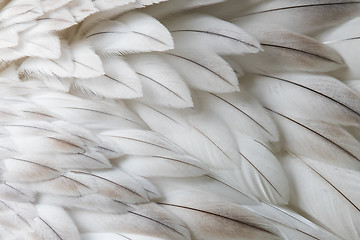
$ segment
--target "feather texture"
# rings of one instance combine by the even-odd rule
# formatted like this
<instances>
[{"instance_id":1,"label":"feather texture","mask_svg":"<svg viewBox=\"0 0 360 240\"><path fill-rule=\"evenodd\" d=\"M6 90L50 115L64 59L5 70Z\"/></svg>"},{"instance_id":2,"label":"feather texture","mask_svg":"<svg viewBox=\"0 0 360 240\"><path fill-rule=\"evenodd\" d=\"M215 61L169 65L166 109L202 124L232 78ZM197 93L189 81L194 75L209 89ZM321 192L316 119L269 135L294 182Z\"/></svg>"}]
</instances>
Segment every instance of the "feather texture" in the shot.
<instances>
[{"instance_id":1,"label":"feather texture","mask_svg":"<svg viewBox=\"0 0 360 240\"><path fill-rule=\"evenodd\" d=\"M360 225L359 211L360 131L360 107L358 71L358 18L360 2L347 0L241 0L57 0L2 0L0 7L0 239L17 240L73 239L78 240L184 240L225 239L322 240L359 239Z\"/></svg>"}]
</instances>

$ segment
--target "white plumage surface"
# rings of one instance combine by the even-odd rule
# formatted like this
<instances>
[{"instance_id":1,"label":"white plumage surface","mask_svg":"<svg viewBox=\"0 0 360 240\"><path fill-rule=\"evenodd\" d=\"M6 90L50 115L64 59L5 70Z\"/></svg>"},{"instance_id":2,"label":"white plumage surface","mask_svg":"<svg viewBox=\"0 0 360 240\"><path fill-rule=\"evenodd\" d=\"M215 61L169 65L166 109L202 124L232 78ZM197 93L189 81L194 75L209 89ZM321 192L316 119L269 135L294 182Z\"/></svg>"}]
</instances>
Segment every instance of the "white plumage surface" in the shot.
<instances>
[{"instance_id":1,"label":"white plumage surface","mask_svg":"<svg viewBox=\"0 0 360 240\"><path fill-rule=\"evenodd\" d=\"M246 240L258 239L279 240L353 240L360 239L360 39L360 1L339 0L49 0L0 0L0 239L15 240Z\"/></svg>"}]
</instances>

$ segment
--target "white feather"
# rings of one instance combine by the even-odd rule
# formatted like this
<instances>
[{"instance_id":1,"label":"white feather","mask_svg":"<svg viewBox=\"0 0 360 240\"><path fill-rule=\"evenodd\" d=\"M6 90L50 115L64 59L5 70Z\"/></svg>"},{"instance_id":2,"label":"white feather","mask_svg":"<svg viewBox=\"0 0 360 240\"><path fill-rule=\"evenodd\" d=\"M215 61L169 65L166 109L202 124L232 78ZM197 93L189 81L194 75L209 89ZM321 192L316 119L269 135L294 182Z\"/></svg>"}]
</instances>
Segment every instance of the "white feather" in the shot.
<instances>
[{"instance_id":1,"label":"white feather","mask_svg":"<svg viewBox=\"0 0 360 240\"><path fill-rule=\"evenodd\" d=\"M176 48L191 48L209 50L222 54L237 54L254 53L258 52L261 48L258 42L246 32L239 27L235 25L211 16L205 15L194 14L192 15L183 15L179 17L171 18L166 20L165 24L173 35ZM201 41L201 45L197 44Z\"/></svg>"},{"instance_id":2,"label":"white feather","mask_svg":"<svg viewBox=\"0 0 360 240\"><path fill-rule=\"evenodd\" d=\"M177 72L172 69L171 65L167 64L160 56L152 55L146 55L142 54L129 57L127 59L130 64L135 70L140 78L142 83L144 94L140 101L157 105L179 108L183 108L192 107L193 105L189 89Z\"/></svg>"},{"instance_id":3,"label":"white feather","mask_svg":"<svg viewBox=\"0 0 360 240\"><path fill-rule=\"evenodd\" d=\"M165 51L173 48L172 37L166 28L154 18L148 15L141 13L134 12L122 16L114 20L102 21L89 30L84 37L89 40L90 40L95 49L106 54L122 54L138 52Z\"/></svg>"},{"instance_id":4,"label":"white feather","mask_svg":"<svg viewBox=\"0 0 360 240\"><path fill-rule=\"evenodd\" d=\"M265 1L261 4L244 12L238 20L245 22L257 22L270 23L303 33L308 33L340 23L354 16L358 13L360 5L359 6L359 1L343 0L344 1L330 0L321 1L315 0L275 0L273 1Z\"/></svg>"},{"instance_id":5,"label":"white feather","mask_svg":"<svg viewBox=\"0 0 360 240\"><path fill-rule=\"evenodd\" d=\"M358 95L344 84L330 76L304 73L290 73L286 74L269 74L249 75L245 82L250 88L251 92L266 106L287 112L293 116L332 123L334 124L359 126L360 122L360 99Z\"/></svg>"},{"instance_id":6,"label":"white feather","mask_svg":"<svg viewBox=\"0 0 360 240\"><path fill-rule=\"evenodd\" d=\"M337 168L327 164L305 158L300 158L288 156L284 161L286 170L288 174L291 184L293 184L290 205L291 206L305 212L309 215L310 219L323 226L330 231L341 237L348 239L359 239L360 214L359 208L360 204L359 199L360 199L357 181L358 183L360 176L358 171ZM307 179L307 181L302 181L302 179Z\"/></svg>"},{"instance_id":7,"label":"white feather","mask_svg":"<svg viewBox=\"0 0 360 240\"><path fill-rule=\"evenodd\" d=\"M210 51L187 49L177 49L164 54L166 59L183 78L190 87L193 88L205 91L216 92L231 92L239 90L237 77L227 62L219 56Z\"/></svg>"}]
</instances>

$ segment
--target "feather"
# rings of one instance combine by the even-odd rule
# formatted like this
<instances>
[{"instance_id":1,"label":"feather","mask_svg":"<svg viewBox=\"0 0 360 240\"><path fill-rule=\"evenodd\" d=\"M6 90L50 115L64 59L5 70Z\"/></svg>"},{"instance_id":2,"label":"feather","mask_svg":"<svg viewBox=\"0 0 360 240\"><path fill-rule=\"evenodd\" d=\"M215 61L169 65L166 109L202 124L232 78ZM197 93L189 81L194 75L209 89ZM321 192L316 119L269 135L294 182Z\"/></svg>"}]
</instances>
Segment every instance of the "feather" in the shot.
<instances>
[{"instance_id":1,"label":"feather","mask_svg":"<svg viewBox=\"0 0 360 240\"><path fill-rule=\"evenodd\" d=\"M289 197L289 188L286 176L278 160L269 149L260 143L246 137L237 138L243 161L241 171L245 188L255 197L256 197L262 201L281 205L283 204L287 204Z\"/></svg>"},{"instance_id":2,"label":"feather","mask_svg":"<svg viewBox=\"0 0 360 240\"><path fill-rule=\"evenodd\" d=\"M72 58L72 54L70 50L66 45L62 45L61 54L59 58L53 60L51 59L33 58L29 58L22 62L18 70L20 77L24 77L34 75L42 75L62 77L71 77L74 70L74 63Z\"/></svg>"},{"instance_id":3,"label":"feather","mask_svg":"<svg viewBox=\"0 0 360 240\"><path fill-rule=\"evenodd\" d=\"M96 192L96 187L94 179L90 177L85 176L72 172L67 172L56 178L51 179L30 184L27 184L28 188L30 188L34 191L40 193L44 193L57 195L78 197Z\"/></svg>"},{"instance_id":4,"label":"feather","mask_svg":"<svg viewBox=\"0 0 360 240\"><path fill-rule=\"evenodd\" d=\"M246 32L239 27L235 25L211 16L205 15L194 14L190 15L185 15L165 20L165 25L173 35L176 48L188 48L203 49L206 51L211 50L221 54L237 54L254 53L258 52L261 48L258 42ZM197 44L202 41L202 45Z\"/></svg>"},{"instance_id":5,"label":"feather","mask_svg":"<svg viewBox=\"0 0 360 240\"><path fill-rule=\"evenodd\" d=\"M27 160L20 157L12 158L3 160L5 167L6 171L3 176L5 180L11 182L11 181L22 182L34 182L48 180L53 179L59 177L62 173L56 169L52 168L52 167Z\"/></svg>"},{"instance_id":6,"label":"feather","mask_svg":"<svg viewBox=\"0 0 360 240\"><path fill-rule=\"evenodd\" d=\"M64 6L73 0L48 0L46 1L41 1L40 4L44 12L47 13L51 11L57 10L58 9Z\"/></svg>"},{"instance_id":7,"label":"feather","mask_svg":"<svg viewBox=\"0 0 360 240\"><path fill-rule=\"evenodd\" d=\"M143 121L126 107L125 105L119 102L116 104L91 101L67 94L55 93L54 92L49 94L38 94L30 99L36 103L52 112L56 112L56 116L59 118L75 124L79 123L81 125L93 126L92 129L109 129L122 127L123 128L140 128L144 125Z\"/></svg>"},{"instance_id":8,"label":"feather","mask_svg":"<svg viewBox=\"0 0 360 240\"><path fill-rule=\"evenodd\" d=\"M285 168L288 174L290 181L293 185L290 205L304 212L309 215L310 219L323 226L330 231L346 239L359 239L360 209L358 182L360 176L358 171L339 168L323 163L309 159L288 156L284 160ZM323 205L324 201L328 204ZM302 181L305 177L306 181Z\"/></svg>"},{"instance_id":9,"label":"feather","mask_svg":"<svg viewBox=\"0 0 360 240\"><path fill-rule=\"evenodd\" d=\"M225 60L210 51L183 49L177 49L164 54L164 56L171 65L183 78L189 86L189 87L205 91L216 92L233 92L239 90L237 77L234 72Z\"/></svg>"},{"instance_id":10,"label":"feather","mask_svg":"<svg viewBox=\"0 0 360 240\"><path fill-rule=\"evenodd\" d=\"M77 23L76 22L74 18L68 9L64 8L62 8L55 11L52 11L42 16L37 19L38 24L36 26L36 30L40 32L59 31L70 27Z\"/></svg>"},{"instance_id":11,"label":"feather","mask_svg":"<svg viewBox=\"0 0 360 240\"><path fill-rule=\"evenodd\" d=\"M266 144L269 141L275 141L279 138L277 129L273 120L266 110L264 109L256 99L249 96L245 92L220 94L210 93L196 92L199 102L199 106L206 111L212 111L223 120L224 120L232 131L236 134L247 135Z\"/></svg>"},{"instance_id":12,"label":"feather","mask_svg":"<svg viewBox=\"0 0 360 240\"><path fill-rule=\"evenodd\" d=\"M162 24L152 17L142 13L134 12L122 16L114 20L103 21L97 24L85 34L84 38L90 40L94 48L102 53L109 54L122 54L138 52L165 51L173 48L172 38L169 32Z\"/></svg>"},{"instance_id":13,"label":"feather","mask_svg":"<svg viewBox=\"0 0 360 240\"><path fill-rule=\"evenodd\" d=\"M324 239L339 240L341 239L317 225L295 212L286 207L283 207L264 203L264 204L250 206L246 207L272 222L274 226L276 226L282 234L285 239L306 239L313 240Z\"/></svg>"},{"instance_id":14,"label":"feather","mask_svg":"<svg viewBox=\"0 0 360 240\"><path fill-rule=\"evenodd\" d=\"M346 168L359 169L359 158L360 154L359 150L360 142L357 140L345 130L339 126L317 121L305 120L299 118L295 118L290 115L268 108L270 112L272 112L276 120L279 124L280 129L283 134L283 145L285 149L294 153L300 156L311 157L318 159L334 165Z\"/></svg>"},{"instance_id":15,"label":"feather","mask_svg":"<svg viewBox=\"0 0 360 240\"><path fill-rule=\"evenodd\" d=\"M240 22L236 22L246 30L258 39L264 51L258 54L251 55L244 57L240 56L235 58L241 61L240 62L241 66L249 71L259 71L259 69L264 72L273 71L292 71L296 70L314 72L324 72L334 70L342 66L343 64L343 60L337 52L323 44L309 37L302 35L267 24L256 25L254 24L244 25Z\"/></svg>"},{"instance_id":16,"label":"feather","mask_svg":"<svg viewBox=\"0 0 360 240\"><path fill-rule=\"evenodd\" d=\"M226 126L221 126L215 118L202 115L192 115L189 111L184 114L177 112L162 108L154 108L144 105L136 104L135 109L145 122L149 125L151 129L162 134L187 152L196 157L207 165L217 169L227 169L236 168L240 161L240 156L237 150L234 137Z\"/></svg>"},{"instance_id":17,"label":"feather","mask_svg":"<svg viewBox=\"0 0 360 240\"><path fill-rule=\"evenodd\" d=\"M305 33L313 32L342 22L358 14L360 6L359 1L345 0L328 0L324 1L312 0L284 0L277 0L273 1L265 1L261 4L243 13L241 17L237 20L245 22L271 22L272 24L281 26L298 32Z\"/></svg>"},{"instance_id":18,"label":"feather","mask_svg":"<svg viewBox=\"0 0 360 240\"><path fill-rule=\"evenodd\" d=\"M214 196L198 192L191 192L180 190L171 191L171 194L166 194L166 199L160 203L181 218L187 223L193 237L197 239L205 238L208 239L240 239L266 239L282 239L277 234L275 229L272 228L270 223L263 219L254 215L249 211L240 205L221 200Z\"/></svg>"},{"instance_id":19,"label":"feather","mask_svg":"<svg viewBox=\"0 0 360 240\"><path fill-rule=\"evenodd\" d=\"M136 235L128 234L122 235L124 234L116 233L87 233L81 235L81 239L86 240L101 240L105 239L110 240L134 240L149 239L148 237ZM151 238L151 240L156 240L156 238Z\"/></svg>"},{"instance_id":20,"label":"feather","mask_svg":"<svg viewBox=\"0 0 360 240\"><path fill-rule=\"evenodd\" d=\"M287 112L293 116L315 120L327 122L334 124L359 126L360 120L360 99L358 95L348 87L336 79L325 75L310 74L304 73L289 73L285 74L266 74L250 75L240 83L245 82L253 94L266 106Z\"/></svg>"},{"instance_id":21,"label":"feather","mask_svg":"<svg viewBox=\"0 0 360 240\"><path fill-rule=\"evenodd\" d=\"M221 19L230 20L234 19L238 17L245 11L265 1L263 0L244 0L240 1L236 0L227 0L225 1L210 5L201 7L202 8L196 9L200 12L204 12L207 14L221 18Z\"/></svg>"},{"instance_id":22,"label":"feather","mask_svg":"<svg viewBox=\"0 0 360 240\"><path fill-rule=\"evenodd\" d=\"M2 53L1 61L12 61L24 57L28 56L33 57L47 58L52 59L60 57L60 42L58 37L54 34L49 33L45 34L41 34L28 30L20 35L19 38L20 44L11 48L1 48L0 53Z\"/></svg>"},{"instance_id":23,"label":"feather","mask_svg":"<svg viewBox=\"0 0 360 240\"><path fill-rule=\"evenodd\" d=\"M0 48L5 48L16 47L19 43L19 35L17 30L13 27L10 27L6 28L0 29Z\"/></svg>"},{"instance_id":24,"label":"feather","mask_svg":"<svg viewBox=\"0 0 360 240\"><path fill-rule=\"evenodd\" d=\"M100 133L103 135L110 138L118 144L124 152L125 154L132 155L141 155L145 156L160 155L172 155L175 153L185 153L182 149L167 139L159 134L155 132L135 129L133 130L119 130L107 131Z\"/></svg>"},{"instance_id":25,"label":"feather","mask_svg":"<svg viewBox=\"0 0 360 240\"><path fill-rule=\"evenodd\" d=\"M160 194L163 196L167 193L172 193L176 190L183 190L187 193L202 194L208 194L208 196L216 196L216 199L220 199L224 201L230 201L235 204L252 206L253 205L257 205L259 201L243 189L222 178L222 176L214 173L209 173L211 174L195 177L171 178L153 178L151 179L159 190Z\"/></svg>"},{"instance_id":26,"label":"feather","mask_svg":"<svg viewBox=\"0 0 360 240\"><path fill-rule=\"evenodd\" d=\"M34 218L34 227L35 231L33 234L36 238L41 239L68 239L70 238L76 240L80 240L79 233L74 223L67 213L62 208L46 205L38 205L36 209L38 213L38 217Z\"/></svg>"},{"instance_id":27,"label":"feather","mask_svg":"<svg viewBox=\"0 0 360 240\"><path fill-rule=\"evenodd\" d=\"M115 0L95 0L94 3L97 9L101 10L99 11L104 11L113 9L125 6L131 3L135 2L135 0L121 0L123 1Z\"/></svg>"},{"instance_id":28,"label":"feather","mask_svg":"<svg viewBox=\"0 0 360 240\"><path fill-rule=\"evenodd\" d=\"M133 173L140 176L149 177L192 177L201 176L207 174L206 167L197 160L190 156L186 155L179 155L157 155L146 157L138 156L128 157L122 160L119 164L121 168L125 171Z\"/></svg>"},{"instance_id":29,"label":"feather","mask_svg":"<svg viewBox=\"0 0 360 240\"><path fill-rule=\"evenodd\" d=\"M119 57L106 57L102 58L102 62L104 69L105 73L99 77L87 79L84 79L84 76L79 79L76 79L74 87L77 91L80 88L94 93L97 95L103 96L109 98L115 98L128 99L141 97L143 95L142 91L142 85L138 75L136 73L126 61Z\"/></svg>"},{"instance_id":30,"label":"feather","mask_svg":"<svg viewBox=\"0 0 360 240\"><path fill-rule=\"evenodd\" d=\"M89 0L83 0L79 1L72 1L68 4L67 5L68 8L71 13L76 21L79 22L83 20L90 15L98 11L95 6L93 2Z\"/></svg>"},{"instance_id":31,"label":"feather","mask_svg":"<svg viewBox=\"0 0 360 240\"><path fill-rule=\"evenodd\" d=\"M24 202L24 203L32 201L35 199L31 191L28 190L23 188L17 188L8 183L1 183L0 186L0 196L3 202L4 201L10 201L15 203Z\"/></svg>"},{"instance_id":32,"label":"feather","mask_svg":"<svg viewBox=\"0 0 360 240\"><path fill-rule=\"evenodd\" d=\"M333 75L342 79L356 79L360 77L360 73L358 67L357 67L360 60L359 57L359 50L358 46L360 35L358 27L360 18L356 18L344 24L337 27L324 32L316 36L317 40L318 39L328 46L334 49L341 55L345 62L347 67L338 70L333 73Z\"/></svg>"},{"instance_id":33,"label":"feather","mask_svg":"<svg viewBox=\"0 0 360 240\"><path fill-rule=\"evenodd\" d=\"M77 174L93 178L95 182L97 193L98 194L108 197L117 201L128 203L139 203L148 202L149 198L145 190L139 182L138 182L127 173L119 170L115 170L109 171L95 173L91 173L76 171L71 171Z\"/></svg>"},{"instance_id":34,"label":"feather","mask_svg":"<svg viewBox=\"0 0 360 240\"><path fill-rule=\"evenodd\" d=\"M88 211L99 211L105 213L111 213L122 214L126 213L133 208L127 204L121 202L96 193L90 193L85 195L79 196L63 196L50 194L46 194L42 193L38 199L39 204L46 204L60 206L67 209L80 209Z\"/></svg>"},{"instance_id":35,"label":"feather","mask_svg":"<svg viewBox=\"0 0 360 240\"><path fill-rule=\"evenodd\" d=\"M99 56L95 53L93 49L85 44L76 44L69 46L71 47L72 55L72 60L74 63L74 70L72 74L73 77L78 78L91 78L100 76L104 74L104 72L101 60Z\"/></svg>"},{"instance_id":36,"label":"feather","mask_svg":"<svg viewBox=\"0 0 360 240\"><path fill-rule=\"evenodd\" d=\"M152 104L178 108L183 108L192 107L193 105L189 89L177 72L172 69L171 65L167 64L160 56L152 55L146 55L142 54L128 57L127 60L137 73L141 80L144 92L144 96L139 100Z\"/></svg>"},{"instance_id":37,"label":"feather","mask_svg":"<svg viewBox=\"0 0 360 240\"><path fill-rule=\"evenodd\" d=\"M1 25L4 27L10 26L10 25L22 23L33 20L42 15L44 13L43 12L37 1L17 0L13 0L15 1L8 2L8 4L1 9L0 13L0 17Z\"/></svg>"},{"instance_id":38,"label":"feather","mask_svg":"<svg viewBox=\"0 0 360 240\"><path fill-rule=\"evenodd\" d=\"M138 205L135 210L131 211L127 214L120 215L114 214L95 213L82 211L74 211L72 215L76 224L79 226L79 230L83 232L109 232L125 234L136 234L154 238L158 238L170 240L190 239L190 236L183 223L172 214L161 207L153 203L149 204Z\"/></svg>"},{"instance_id":39,"label":"feather","mask_svg":"<svg viewBox=\"0 0 360 240\"><path fill-rule=\"evenodd\" d=\"M188 10L189 10L203 6L210 5L221 2L225 1L223 0L184 0L180 2L175 0L169 0L161 4L161 8L155 6L151 7L151 6L146 8L145 11L152 15L152 16L156 16L158 18L162 18L166 16L176 14L174 13L182 12Z\"/></svg>"}]
</instances>

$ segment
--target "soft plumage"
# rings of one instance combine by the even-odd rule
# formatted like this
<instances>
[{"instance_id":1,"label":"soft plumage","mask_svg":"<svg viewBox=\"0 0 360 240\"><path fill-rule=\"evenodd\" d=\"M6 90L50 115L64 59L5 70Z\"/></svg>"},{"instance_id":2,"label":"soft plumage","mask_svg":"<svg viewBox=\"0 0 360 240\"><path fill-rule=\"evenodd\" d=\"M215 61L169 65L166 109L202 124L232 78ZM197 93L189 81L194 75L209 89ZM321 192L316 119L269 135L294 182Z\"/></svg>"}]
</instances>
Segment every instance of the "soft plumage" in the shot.
<instances>
[{"instance_id":1,"label":"soft plumage","mask_svg":"<svg viewBox=\"0 0 360 240\"><path fill-rule=\"evenodd\" d=\"M0 239L17 240L230 240L240 239L311 240L360 239L360 116L359 29L360 1L336 0L306 0L298 1L280 0L109 0L2 0L0 7Z\"/></svg>"}]
</instances>

